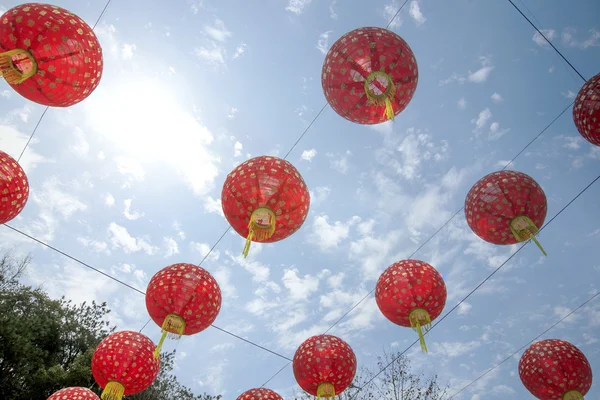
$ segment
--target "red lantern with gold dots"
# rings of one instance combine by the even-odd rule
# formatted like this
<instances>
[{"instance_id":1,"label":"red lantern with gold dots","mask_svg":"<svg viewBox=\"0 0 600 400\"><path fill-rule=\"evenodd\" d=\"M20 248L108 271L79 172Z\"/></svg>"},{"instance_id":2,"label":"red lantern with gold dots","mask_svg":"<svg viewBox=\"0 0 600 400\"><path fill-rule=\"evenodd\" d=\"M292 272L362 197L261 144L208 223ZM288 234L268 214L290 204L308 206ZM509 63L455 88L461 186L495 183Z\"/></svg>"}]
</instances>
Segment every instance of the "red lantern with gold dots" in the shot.
<instances>
[{"instance_id":1,"label":"red lantern with gold dots","mask_svg":"<svg viewBox=\"0 0 600 400\"><path fill-rule=\"evenodd\" d=\"M545 194L540 185L532 178L524 173L506 170L492 173L479 180L470 190L465 201L465 211L467 222L475 234L487 242L499 245L508 245L532 239L546 256L546 253L535 236L544 222L547 212L547 202Z\"/></svg>"},{"instance_id":2,"label":"red lantern with gold dots","mask_svg":"<svg viewBox=\"0 0 600 400\"><path fill-rule=\"evenodd\" d=\"M323 334L311 337L301 344L293 357L293 370L296 381L304 391L318 398L327 398L332 399L347 389L352 382L356 373L357 364L355 355L351 347L343 340L335 336Z\"/></svg>"},{"instance_id":3,"label":"red lantern with gold dots","mask_svg":"<svg viewBox=\"0 0 600 400\"><path fill-rule=\"evenodd\" d=\"M287 238L298 230L305 221L310 205L310 195L302 177L293 165L287 161L273 156L259 156L246 161L234 169L226 178L222 191L222 208L227 221L238 234L247 239L243 254L246 258L252 241L264 243L274 242Z\"/></svg>"},{"instance_id":4,"label":"red lantern with gold dots","mask_svg":"<svg viewBox=\"0 0 600 400\"><path fill-rule=\"evenodd\" d=\"M378 280L375 294L377 305L384 316L395 324L405 327L412 327L419 335L421 348L427 353L423 330L428 331L431 326L431 322L441 314L445 306L447 295L446 287L443 279L437 270L426 262L415 260L404 260L393 264L385 270Z\"/></svg>"},{"instance_id":5,"label":"red lantern with gold dots","mask_svg":"<svg viewBox=\"0 0 600 400\"><path fill-rule=\"evenodd\" d=\"M275 392L269 389L265 388L254 388L256 389L251 389L241 394L236 400L284 400L281 396Z\"/></svg>"},{"instance_id":6,"label":"red lantern with gold dots","mask_svg":"<svg viewBox=\"0 0 600 400\"><path fill-rule=\"evenodd\" d=\"M29 185L27 177L23 169L16 160L6 153L0 150L0 224L7 223L18 215L23 209L28 200L29 192Z\"/></svg>"},{"instance_id":7,"label":"red lantern with gold dots","mask_svg":"<svg viewBox=\"0 0 600 400\"><path fill-rule=\"evenodd\" d=\"M65 388L58 391L51 395L47 400L100 400L100 398L93 392L89 389L81 387L72 387L68 388Z\"/></svg>"},{"instance_id":8,"label":"red lantern with gold dots","mask_svg":"<svg viewBox=\"0 0 600 400\"><path fill-rule=\"evenodd\" d=\"M0 72L12 88L27 99L46 106L65 107L73 105L88 97L97 86L101 78L103 66L102 51L97 38L91 27L79 17L64 9L56 6L38 3L27 3L15 7L5 12L0 18Z\"/></svg>"},{"instance_id":9,"label":"red lantern with gold dots","mask_svg":"<svg viewBox=\"0 0 600 400\"><path fill-rule=\"evenodd\" d=\"M573 108L573 116L574 122L580 134L588 141L596 146L600 146L600 73L587 81L580 90L576 98Z\"/></svg>"},{"instance_id":10,"label":"red lantern with gold dots","mask_svg":"<svg viewBox=\"0 0 600 400\"><path fill-rule=\"evenodd\" d=\"M153 356L155 345L150 339L141 333L130 331L122 331L111 334L101 341L95 350L92 359L92 373L97 383L104 390L101 396L102 400L121 400L124 395L132 395L147 389L154 381L159 373L160 365L160 359Z\"/></svg>"},{"instance_id":11,"label":"red lantern with gold dots","mask_svg":"<svg viewBox=\"0 0 600 400\"><path fill-rule=\"evenodd\" d=\"M163 334L155 352L155 357L158 357L161 348L167 334L176 339L184 335L192 335L204 330L212 324L220 311L222 299L219 285L209 272L198 266L190 264L181 263L169 266L156 273L149 282L146 294L146 306L149 314L155 323L161 327Z\"/></svg>"},{"instance_id":12,"label":"red lantern with gold dots","mask_svg":"<svg viewBox=\"0 0 600 400\"><path fill-rule=\"evenodd\" d=\"M412 98L418 84L418 72L417 63L410 47L402 38L393 32L382 28L366 27L348 32L335 42L326 56L322 71L322 84L325 95L331 107L341 116L351 121L362 124L376 124L392 119L406 108Z\"/></svg>"},{"instance_id":13,"label":"red lantern with gold dots","mask_svg":"<svg viewBox=\"0 0 600 400\"><path fill-rule=\"evenodd\" d=\"M570 343L555 339L541 340L533 344L523 353L519 363L519 373L522 383L532 395L541 400L583 400L592 385L592 372L590 364L584 354L576 347Z\"/></svg>"}]
</instances>

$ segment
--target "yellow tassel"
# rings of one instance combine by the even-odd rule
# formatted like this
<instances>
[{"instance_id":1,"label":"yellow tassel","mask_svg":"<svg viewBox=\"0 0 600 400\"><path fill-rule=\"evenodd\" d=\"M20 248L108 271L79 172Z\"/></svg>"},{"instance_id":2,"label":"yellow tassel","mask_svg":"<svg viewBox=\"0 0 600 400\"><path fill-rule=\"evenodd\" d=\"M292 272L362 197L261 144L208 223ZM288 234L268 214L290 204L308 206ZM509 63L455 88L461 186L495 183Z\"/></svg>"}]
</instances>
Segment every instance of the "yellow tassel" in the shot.
<instances>
[{"instance_id":1,"label":"yellow tassel","mask_svg":"<svg viewBox=\"0 0 600 400\"><path fill-rule=\"evenodd\" d=\"M520 242L530 239L535 243L545 256L547 256L547 254L535 236L539 230L535 224L529 217L525 216L518 216L511 220L509 227L515 238Z\"/></svg>"},{"instance_id":2,"label":"yellow tassel","mask_svg":"<svg viewBox=\"0 0 600 400\"><path fill-rule=\"evenodd\" d=\"M32 77L37 73L38 67L36 60L27 50L19 49L15 49L6 52L0 53L0 76L3 76L9 84L17 85ZM14 61L21 61L28 58L29 63L18 62L20 67L26 67L23 71L15 66Z\"/></svg>"},{"instance_id":3,"label":"yellow tassel","mask_svg":"<svg viewBox=\"0 0 600 400\"><path fill-rule=\"evenodd\" d=\"M584 399L583 395L579 392L575 390L571 390L564 395L562 400L584 400Z\"/></svg>"},{"instance_id":4,"label":"yellow tassel","mask_svg":"<svg viewBox=\"0 0 600 400\"><path fill-rule=\"evenodd\" d=\"M368 99L376 106L385 106L385 117L389 120L394 120L395 114L393 107L392 101L395 97L396 87L391 78L388 74L382 71L374 71L368 75L365 81L364 89ZM387 86L384 92L380 94L376 94L371 90L370 85L379 78L384 77L387 82Z\"/></svg>"},{"instance_id":5,"label":"yellow tassel","mask_svg":"<svg viewBox=\"0 0 600 400\"><path fill-rule=\"evenodd\" d=\"M125 389L124 385L118 382L114 381L108 382L101 395L101 400L120 400L123 398Z\"/></svg>"},{"instance_id":6,"label":"yellow tassel","mask_svg":"<svg viewBox=\"0 0 600 400\"><path fill-rule=\"evenodd\" d=\"M169 336L169 338L177 340L184 334L186 324L185 319L178 315L173 313L166 316L163 322L162 327L162 335L158 345L154 352L154 359L158 358L163 344L166 337Z\"/></svg>"},{"instance_id":7,"label":"yellow tassel","mask_svg":"<svg viewBox=\"0 0 600 400\"><path fill-rule=\"evenodd\" d=\"M423 328L425 329L425 334L431 327L431 320L429 315L427 311L419 308L420 309L415 309L410 313L409 318L412 328L418 333L421 347L424 353L429 353L425 342Z\"/></svg>"},{"instance_id":8,"label":"yellow tassel","mask_svg":"<svg viewBox=\"0 0 600 400\"><path fill-rule=\"evenodd\" d=\"M330 383L324 382L325 383L320 383L317 389L317 398L320 399L329 398L333 399L335 396L335 389L334 385Z\"/></svg>"},{"instance_id":9,"label":"yellow tassel","mask_svg":"<svg viewBox=\"0 0 600 400\"><path fill-rule=\"evenodd\" d=\"M250 246L252 241L263 241L270 238L274 234L276 227L276 216L268 207L260 207L252 212L248 226L249 231L242 254L243 254L245 259L249 252ZM268 221L265 223L265 218Z\"/></svg>"}]
</instances>

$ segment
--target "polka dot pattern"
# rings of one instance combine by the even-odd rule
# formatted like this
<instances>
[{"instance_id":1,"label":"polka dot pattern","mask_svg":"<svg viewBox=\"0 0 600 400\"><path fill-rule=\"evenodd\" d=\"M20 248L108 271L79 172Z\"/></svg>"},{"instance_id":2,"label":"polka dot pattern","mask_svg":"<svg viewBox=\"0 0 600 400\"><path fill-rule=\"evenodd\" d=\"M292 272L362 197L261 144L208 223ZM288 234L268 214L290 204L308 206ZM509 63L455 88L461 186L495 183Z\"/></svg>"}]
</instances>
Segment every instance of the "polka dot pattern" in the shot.
<instances>
[{"instance_id":1,"label":"polka dot pattern","mask_svg":"<svg viewBox=\"0 0 600 400\"><path fill-rule=\"evenodd\" d=\"M27 202L29 194L29 185L27 177L24 171L17 161L6 153L0 150L0 224L7 223L17 216L23 209Z\"/></svg>"},{"instance_id":2,"label":"polka dot pattern","mask_svg":"<svg viewBox=\"0 0 600 400\"><path fill-rule=\"evenodd\" d=\"M71 387L69 388L65 388L58 391L51 395L47 400L101 400L95 393L90 390L86 388L80 387Z\"/></svg>"},{"instance_id":3,"label":"polka dot pattern","mask_svg":"<svg viewBox=\"0 0 600 400\"><path fill-rule=\"evenodd\" d=\"M395 116L403 111L412 99L418 83L418 70L416 60L410 47L401 37L389 30L373 27L365 27L348 32L335 42L326 56L322 70L322 86L329 105L341 116L353 122L363 124L377 124L387 121L385 105L377 105L368 99L365 87L365 81L372 72L377 71L383 72L391 78L393 93L392 105ZM386 91L389 84L387 78L379 77L368 86L374 95L381 95Z\"/></svg>"},{"instance_id":4,"label":"polka dot pattern","mask_svg":"<svg viewBox=\"0 0 600 400\"><path fill-rule=\"evenodd\" d=\"M525 216L531 219L538 229L542 227L547 213L547 202L545 193L539 184L532 178L524 173L506 170L489 174L476 183L470 190L465 201L465 214L469 226L477 236L488 242L499 245L510 245L518 242L510 229L510 223L515 217Z\"/></svg>"},{"instance_id":5,"label":"polka dot pattern","mask_svg":"<svg viewBox=\"0 0 600 400\"><path fill-rule=\"evenodd\" d=\"M10 9L0 17L0 52L20 49L28 51L34 57L37 68L35 75L19 84L11 84L12 88L26 98L39 104L56 107L66 107L76 104L90 95L100 82L103 68L103 62L101 46L91 27L79 17L60 7L38 3L26 3ZM20 72L30 71L35 67L29 58L22 56L13 56L12 61Z\"/></svg>"},{"instance_id":6,"label":"polka dot pattern","mask_svg":"<svg viewBox=\"0 0 600 400\"><path fill-rule=\"evenodd\" d=\"M146 294L146 305L148 312L153 320L157 325L162 326L166 316L170 314L176 314L186 321L184 335L191 335L202 331L212 324L220 311L222 299L218 283L209 272L198 266L190 264L181 263L169 266L156 273L149 282Z\"/></svg>"},{"instance_id":7,"label":"polka dot pattern","mask_svg":"<svg viewBox=\"0 0 600 400\"><path fill-rule=\"evenodd\" d=\"M256 389L251 389L241 394L236 400L284 400L281 396L275 392L269 389L263 388L254 388Z\"/></svg>"},{"instance_id":8,"label":"polka dot pattern","mask_svg":"<svg viewBox=\"0 0 600 400\"><path fill-rule=\"evenodd\" d=\"M573 117L575 125L582 136L588 141L596 146L600 146L600 73L587 81L580 90L576 98L573 108Z\"/></svg>"},{"instance_id":9,"label":"polka dot pattern","mask_svg":"<svg viewBox=\"0 0 600 400\"><path fill-rule=\"evenodd\" d=\"M412 327L409 317L411 312L416 309L422 309L427 311L432 321L442 313L446 302L447 294L445 283L437 270L426 262L415 260L404 260L393 264L385 270L378 280L375 294L377 305L385 317L394 323L404 327Z\"/></svg>"},{"instance_id":10,"label":"polka dot pattern","mask_svg":"<svg viewBox=\"0 0 600 400\"><path fill-rule=\"evenodd\" d=\"M95 350L92 359L92 374L100 387L105 388L108 382L113 381L121 383L125 388L124 395L130 395L138 393L149 387L154 381L159 373L160 363L160 358L154 358L153 353L156 347L154 343L145 335L132 331L122 331L111 334L101 341Z\"/></svg>"},{"instance_id":11,"label":"polka dot pattern","mask_svg":"<svg viewBox=\"0 0 600 400\"><path fill-rule=\"evenodd\" d=\"M317 335L311 337L301 344L297 350L293 359L293 370L295 378L301 388L311 395L316 396L318 386L322 383L328 383L334 386L336 395L342 393L352 382L356 373L357 364L355 355L351 347L344 340L332 335Z\"/></svg>"},{"instance_id":12,"label":"polka dot pattern","mask_svg":"<svg viewBox=\"0 0 600 400\"><path fill-rule=\"evenodd\" d=\"M584 354L576 347L570 343L555 339L539 341L533 344L523 353L519 363L519 374L522 382L532 395L541 400L563 400L563 396L568 392L574 390L585 396L592 385L592 372L590 364Z\"/></svg>"}]
</instances>

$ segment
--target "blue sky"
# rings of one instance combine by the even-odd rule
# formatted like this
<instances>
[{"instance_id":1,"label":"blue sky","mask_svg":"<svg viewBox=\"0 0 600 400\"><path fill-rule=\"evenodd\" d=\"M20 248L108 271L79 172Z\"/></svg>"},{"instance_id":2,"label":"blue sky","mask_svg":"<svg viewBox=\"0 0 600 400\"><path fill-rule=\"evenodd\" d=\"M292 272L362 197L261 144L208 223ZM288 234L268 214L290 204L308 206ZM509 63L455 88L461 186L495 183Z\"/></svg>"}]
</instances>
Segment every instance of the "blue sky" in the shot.
<instances>
[{"instance_id":1,"label":"blue sky","mask_svg":"<svg viewBox=\"0 0 600 400\"><path fill-rule=\"evenodd\" d=\"M101 85L87 100L67 109L50 109L22 159L32 189L25 211L10 224L144 291L151 276L163 267L178 262L198 263L228 226L220 211L220 189L227 173L246 158L267 154L283 157L325 103L319 79L326 50L344 33L362 26L386 26L401 2L345 0L267 0L260 2L198 0L155 2L114 0L96 29L104 51L105 67ZM392 26L412 47L419 67L419 83L413 101L394 122L370 127L353 124L327 109L288 158L303 176L312 193L311 210L303 227L291 237L274 245L253 245L247 260L240 256L244 240L231 230L202 265L215 276L223 291L223 306L215 324L291 358L298 345L310 335L321 333L373 288L380 273L391 264L408 256L460 208L470 187L485 174L500 169L570 103L583 83L507 2L439 1L409 1ZM541 233L540 240L550 255L545 259L534 244L527 245L506 266L427 336L428 356L415 346L408 354L416 371L434 374L456 391L543 331L599 290L600 266L595 248L600 240L600 186L594 185ZM265 382L288 361L211 328L195 336L165 343L165 349L178 348L177 376L197 392L222 393L227 400ZM27 281L45 288L52 296L109 302L112 321L121 329L139 330L148 319L142 296L2 227L0 247L34 255ZM600 149L585 142L577 132L569 110L509 167L527 173L541 184L548 197L548 220L598 175ZM519 246L495 247L475 237L461 213L413 257L431 263L446 279L449 310ZM554 0L522 0L554 43L587 79L599 72L600 46L599 5L593 0L570 3ZM384 319L371 296L330 331L352 345L360 365L372 367L383 348L402 351L416 338L415 334ZM23 99L1 81L0 148L17 158L44 108ZM600 302L594 301L543 337L569 340L585 353L596 372L600 370ZM519 381L516 356L457 397L465 400L531 398ZM104 1L70 1L55 2L94 24L104 6ZM286 397L298 390L290 365L267 385ZM151 322L143 332L157 342L161 331ZM600 398L600 386L595 383L587 398ZM1 1L2 11L19 4L15 1Z\"/></svg>"}]
</instances>

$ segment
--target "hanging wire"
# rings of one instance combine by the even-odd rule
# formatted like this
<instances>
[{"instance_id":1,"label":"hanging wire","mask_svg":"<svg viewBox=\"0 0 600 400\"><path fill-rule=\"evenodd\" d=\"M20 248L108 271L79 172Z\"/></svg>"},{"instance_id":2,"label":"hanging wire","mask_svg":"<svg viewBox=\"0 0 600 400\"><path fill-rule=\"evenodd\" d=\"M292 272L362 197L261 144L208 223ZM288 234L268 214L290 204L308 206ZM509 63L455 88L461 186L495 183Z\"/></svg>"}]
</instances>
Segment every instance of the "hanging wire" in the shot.
<instances>
[{"instance_id":1,"label":"hanging wire","mask_svg":"<svg viewBox=\"0 0 600 400\"><path fill-rule=\"evenodd\" d=\"M584 82L587 82L587 79L583 77L583 76L573 65L554 45L541 31L515 4L512 0L508 0L511 4L520 14L537 32L541 36L545 39L556 52L579 76Z\"/></svg>"},{"instance_id":2,"label":"hanging wire","mask_svg":"<svg viewBox=\"0 0 600 400\"><path fill-rule=\"evenodd\" d=\"M513 353L491 368L464 387L452 395L449 399L450 400L459 394L497 368L516 355L520 352L526 347L547 333L561 323L573 314L598 297L600 296L600 292L598 292L595 294L569 313L552 325L547 329L538 335L522 346Z\"/></svg>"},{"instance_id":3,"label":"hanging wire","mask_svg":"<svg viewBox=\"0 0 600 400\"><path fill-rule=\"evenodd\" d=\"M529 240L524 243L499 266L451 309L438 320L431 327L424 335L427 335L453 312L490 279L506 264L522 250L529 242ZM575 201L593 185L597 181L600 179L600 175L599 175L581 191L544 225L539 230L540 233L547 227L560 215ZM419 339L417 339L395 358L368 381L363 387L367 385L378 376L398 359L411 349L415 344L419 342Z\"/></svg>"},{"instance_id":4,"label":"hanging wire","mask_svg":"<svg viewBox=\"0 0 600 400\"><path fill-rule=\"evenodd\" d=\"M18 158L17 157L17 162L20 162L21 159L33 138L39 127L42 121L50 107L46 106L27 141ZM108 0L105 4L104 8L95 22L92 28L93 31L104 15L107 9L112 2L112 0Z\"/></svg>"}]
</instances>

